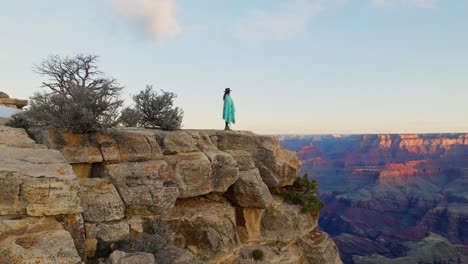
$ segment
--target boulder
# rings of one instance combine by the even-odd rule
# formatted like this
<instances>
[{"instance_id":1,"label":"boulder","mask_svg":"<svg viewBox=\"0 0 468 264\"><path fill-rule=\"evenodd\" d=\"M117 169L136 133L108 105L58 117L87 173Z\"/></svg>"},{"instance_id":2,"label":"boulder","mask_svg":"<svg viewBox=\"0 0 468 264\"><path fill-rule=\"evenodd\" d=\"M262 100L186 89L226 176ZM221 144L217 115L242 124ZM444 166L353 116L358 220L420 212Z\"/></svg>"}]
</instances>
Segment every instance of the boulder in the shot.
<instances>
[{"instance_id":1,"label":"boulder","mask_svg":"<svg viewBox=\"0 0 468 264\"><path fill-rule=\"evenodd\" d=\"M47 146L48 148L60 150L60 151L69 163L95 163L103 161L102 155L96 144L91 141L92 134L84 134L74 133L69 131L56 129L54 130L31 129L27 130L32 134L34 139L38 142Z\"/></svg>"},{"instance_id":2,"label":"boulder","mask_svg":"<svg viewBox=\"0 0 468 264\"><path fill-rule=\"evenodd\" d=\"M256 168L251 153L250 155L247 151L239 150L227 150L226 152L233 156L235 160L236 160L240 171L246 171L251 170Z\"/></svg>"},{"instance_id":3,"label":"boulder","mask_svg":"<svg viewBox=\"0 0 468 264\"><path fill-rule=\"evenodd\" d=\"M5 93L0 91L0 98L9 98L9 95Z\"/></svg>"},{"instance_id":4,"label":"boulder","mask_svg":"<svg viewBox=\"0 0 468 264\"><path fill-rule=\"evenodd\" d=\"M127 253L120 251L117 250L112 253L109 257L105 263L106 264L156 264L155 258L152 254L148 253L138 252L140 253Z\"/></svg>"},{"instance_id":5,"label":"boulder","mask_svg":"<svg viewBox=\"0 0 468 264\"><path fill-rule=\"evenodd\" d=\"M173 207L176 200L179 196L179 192L175 183L170 180L170 168L166 162L162 160L152 160L154 161L136 162L125 162L105 165L105 173L111 180L117 189L126 206L128 212L135 214L143 214L164 213Z\"/></svg>"},{"instance_id":6,"label":"boulder","mask_svg":"<svg viewBox=\"0 0 468 264\"><path fill-rule=\"evenodd\" d=\"M235 159L229 154L225 152L219 151L206 151L205 153L210 160L213 173L213 191L223 193L227 191L229 187L237 181L239 177L239 171L237 163Z\"/></svg>"},{"instance_id":7,"label":"boulder","mask_svg":"<svg viewBox=\"0 0 468 264\"><path fill-rule=\"evenodd\" d=\"M273 200L268 187L262 180L258 169L253 169L248 171L241 171L240 176L236 183L232 187L229 193L229 199L239 206L246 208L266 208L270 205Z\"/></svg>"},{"instance_id":8,"label":"boulder","mask_svg":"<svg viewBox=\"0 0 468 264\"><path fill-rule=\"evenodd\" d=\"M195 152L201 151L196 147L197 141L190 135L188 133L177 131L178 132L173 132L166 134L163 141L164 153L166 155Z\"/></svg>"},{"instance_id":9,"label":"boulder","mask_svg":"<svg viewBox=\"0 0 468 264\"><path fill-rule=\"evenodd\" d=\"M80 184L82 188L79 194L82 202L83 212L83 216L86 222L105 222L121 220L125 214L125 206L116 189L107 179L99 178L90 178L86 179L80 179Z\"/></svg>"},{"instance_id":10,"label":"boulder","mask_svg":"<svg viewBox=\"0 0 468 264\"><path fill-rule=\"evenodd\" d=\"M154 135L141 134L133 132L125 131L115 131L112 135L118 146L120 154L121 161L126 161L130 162L137 161L142 161L155 160L162 159L162 152L160 147Z\"/></svg>"},{"instance_id":11,"label":"boulder","mask_svg":"<svg viewBox=\"0 0 468 264\"><path fill-rule=\"evenodd\" d=\"M79 187L70 165L68 165L62 155L57 150L41 149L17 148L7 147L0 144L0 215L13 214L26 214L35 216L50 215L69 214L78 213L82 211L77 193Z\"/></svg>"},{"instance_id":12,"label":"boulder","mask_svg":"<svg viewBox=\"0 0 468 264\"><path fill-rule=\"evenodd\" d=\"M214 181L213 173L210 161L204 153L199 152L195 153L187 153L175 155L168 155L164 157L172 168L172 177L178 186L180 194L180 198L188 198L203 195L213 191Z\"/></svg>"},{"instance_id":13,"label":"boulder","mask_svg":"<svg viewBox=\"0 0 468 264\"><path fill-rule=\"evenodd\" d=\"M235 150L242 150L247 152L252 155L254 161L256 166L259 170L262 178L268 187L280 187L292 184L299 170L300 164L299 160L295 152L289 151L282 148L273 136L260 136L250 132L221 131L216 134L218 141L219 149L224 151Z\"/></svg>"},{"instance_id":14,"label":"boulder","mask_svg":"<svg viewBox=\"0 0 468 264\"><path fill-rule=\"evenodd\" d=\"M175 234L175 238L174 242L176 246L187 249L196 255L201 255L208 259L214 259L220 255L232 252L240 243L236 230L235 221L235 209L226 201L216 202L202 198L195 198L178 201L174 210L169 218L168 222L172 230Z\"/></svg>"},{"instance_id":15,"label":"boulder","mask_svg":"<svg viewBox=\"0 0 468 264\"><path fill-rule=\"evenodd\" d=\"M210 133L206 131L188 131L185 133L187 133L192 136L192 137L196 142L196 147L202 151L214 151L218 150L217 146L217 142L213 140L213 133Z\"/></svg>"},{"instance_id":16,"label":"boulder","mask_svg":"<svg viewBox=\"0 0 468 264\"><path fill-rule=\"evenodd\" d=\"M292 241L310 232L316 228L318 224L318 214L302 213L302 208L298 205L294 205L286 203L279 197L274 197L274 201L271 206L266 209L262 217L261 224L261 234L264 240L281 241Z\"/></svg>"},{"instance_id":17,"label":"boulder","mask_svg":"<svg viewBox=\"0 0 468 264\"><path fill-rule=\"evenodd\" d=\"M14 128L6 126L0 126L0 145L5 145L10 147L21 148L40 148L44 149L45 147L46 146L36 144L35 141L30 138L27 133L26 130L19 128Z\"/></svg>"},{"instance_id":18,"label":"boulder","mask_svg":"<svg viewBox=\"0 0 468 264\"><path fill-rule=\"evenodd\" d=\"M81 259L77 252L72 238L69 232L65 231L62 225L52 218L46 218L42 217L36 218L0 217L0 231L2 235L0 237L0 263L81 263Z\"/></svg>"},{"instance_id":19,"label":"boulder","mask_svg":"<svg viewBox=\"0 0 468 264\"><path fill-rule=\"evenodd\" d=\"M330 264L342 264L339 252L334 242L324 231L314 230L305 236L298 239L297 244L301 251L302 258L305 263Z\"/></svg>"}]
</instances>

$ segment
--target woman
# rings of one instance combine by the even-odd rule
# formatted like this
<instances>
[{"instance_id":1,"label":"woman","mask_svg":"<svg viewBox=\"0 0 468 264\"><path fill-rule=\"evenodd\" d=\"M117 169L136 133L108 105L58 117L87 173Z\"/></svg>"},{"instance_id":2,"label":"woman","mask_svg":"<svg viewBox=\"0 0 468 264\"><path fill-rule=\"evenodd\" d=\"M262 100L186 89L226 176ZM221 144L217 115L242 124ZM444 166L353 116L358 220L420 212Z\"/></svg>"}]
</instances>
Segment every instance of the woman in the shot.
<instances>
[{"instance_id":1,"label":"woman","mask_svg":"<svg viewBox=\"0 0 468 264\"><path fill-rule=\"evenodd\" d=\"M225 130L231 130L230 127L230 123L235 124L235 110L234 103L231 97L230 96L231 89L230 88L226 88L224 92L223 101L224 99L223 114L223 118L225 121Z\"/></svg>"}]
</instances>

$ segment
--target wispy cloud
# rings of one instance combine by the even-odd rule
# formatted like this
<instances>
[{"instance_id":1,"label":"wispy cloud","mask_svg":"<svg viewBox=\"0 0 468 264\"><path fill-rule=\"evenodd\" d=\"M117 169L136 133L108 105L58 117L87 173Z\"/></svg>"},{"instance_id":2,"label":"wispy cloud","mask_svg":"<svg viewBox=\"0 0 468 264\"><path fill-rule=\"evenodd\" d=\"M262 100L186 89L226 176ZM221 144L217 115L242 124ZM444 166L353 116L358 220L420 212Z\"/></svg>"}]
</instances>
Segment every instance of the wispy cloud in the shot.
<instances>
[{"instance_id":1,"label":"wispy cloud","mask_svg":"<svg viewBox=\"0 0 468 264\"><path fill-rule=\"evenodd\" d=\"M181 27L178 22L176 16L176 9L177 11L175 0L107 0L112 6L115 11L124 19L139 31L143 31L147 36L155 40L158 40L162 38L175 36L182 31Z\"/></svg>"},{"instance_id":2,"label":"wispy cloud","mask_svg":"<svg viewBox=\"0 0 468 264\"><path fill-rule=\"evenodd\" d=\"M257 43L272 40L288 40L300 34L306 30L309 21L317 12L321 10L321 1L315 0L293 0L287 2L277 10L269 12L261 10L253 10L249 12L249 14L239 19L234 28L235 36L253 43Z\"/></svg>"},{"instance_id":3,"label":"wispy cloud","mask_svg":"<svg viewBox=\"0 0 468 264\"><path fill-rule=\"evenodd\" d=\"M381 7L385 7L383 8L390 7L400 6L413 7L426 8L430 8L435 6L437 0L371 0L371 1L374 6Z\"/></svg>"}]
</instances>

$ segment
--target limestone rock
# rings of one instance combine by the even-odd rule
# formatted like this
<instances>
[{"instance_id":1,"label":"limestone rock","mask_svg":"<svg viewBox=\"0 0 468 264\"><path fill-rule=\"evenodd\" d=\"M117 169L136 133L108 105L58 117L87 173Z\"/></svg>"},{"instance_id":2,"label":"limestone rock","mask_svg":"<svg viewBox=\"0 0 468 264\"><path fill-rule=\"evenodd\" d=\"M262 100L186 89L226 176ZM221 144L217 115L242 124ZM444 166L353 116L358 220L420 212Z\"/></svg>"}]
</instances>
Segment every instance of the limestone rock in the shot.
<instances>
[{"instance_id":1,"label":"limestone rock","mask_svg":"<svg viewBox=\"0 0 468 264\"><path fill-rule=\"evenodd\" d=\"M118 145L120 152L121 161L142 161L155 160L162 159L162 152L160 147L154 136L129 132L127 131L116 131L112 136L116 141Z\"/></svg>"},{"instance_id":2,"label":"limestone rock","mask_svg":"<svg viewBox=\"0 0 468 264\"><path fill-rule=\"evenodd\" d=\"M149 253L127 253L120 251L114 251L109 257L105 263L106 264L157 264L153 255Z\"/></svg>"},{"instance_id":3,"label":"limestone rock","mask_svg":"<svg viewBox=\"0 0 468 264\"><path fill-rule=\"evenodd\" d=\"M283 241L294 240L312 231L318 224L318 214L313 215L301 212L301 206L284 203L281 198L275 197L273 204L265 210L261 222L261 231L263 239L268 240Z\"/></svg>"},{"instance_id":4,"label":"limestone rock","mask_svg":"<svg viewBox=\"0 0 468 264\"><path fill-rule=\"evenodd\" d=\"M108 175L119 192L128 210L136 214L160 213L164 212L173 207L175 200L180 196L176 184L170 181L170 168L166 162L162 160L153 160L155 161L135 162L137 163L126 162L105 165L106 174Z\"/></svg>"},{"instance_id":5,"label":"limestone rock","mask_svg":"<svg viewBox=\"0 0 468 264\"><path fill-rule=\"evenodd\" d=\"M303 237L298 240L298 245L301 249L304 263L330 264L342 264L338 250L334 242L325 232L315 230Z\"/></svg>"},{"instance_id":6,"label":"limestone rock","mask_svg":"<svg viewBox=\"0 0 468 264\"><path fill-rule=\"evenodd\" d=\"M197 148L201 150L202 151L214 151L218 150L217 146L217 142L213 141L213 134L208 132L202 131L188 131L185 133L187 133L192 136L196 143Z\"/></svg>"},{"instance_id":7,"label":"limestone rock","mask_svg":"<svg viewBox=\"0 0 468 264\"><path fill-rule=\"evenodd\" d=\"M192 136L184 132L172 132L167 134L163 140L164 152L165 155L184 153L196 152L200 151L196 146L197 142Z\"/></svg>"},{"instance_id":8,"label":"limestone rock","mask_svg":"<svg viewBox=\"0 0 468 264\"><path fill-rule=\"evenodd\" d=\"M32 216L53 215L78 213L82 211L82 209L79 205L80 203L77 195L78 187L75 180L70 180L67 181L54 178L32 178L24 181L21 189L21 193L26 202L26 208L27 214Z\"/></svg>"},{"instance_id":9,"label":"limestone rock","mask_svg":"<svg viewBox=\"0 0 468 264\"><path fill-rule=\"evenodd\" d=\"M209 193L213 191L214 179L210 161L204 153L199 152L197 153L190 153L165 156L166 161L171 165L173 177L179 188L180 194L180 198L185 198L198 196Z\"/></svg>"},{"instance_id":10,"label":"limestone rock","mask_svg":"<svg viewBox=\"0 0 468 264\"><path fill-rule=\"evenodd\" d=\"M7 108L5 107L0 106L0 126L4 126L9 123L12 119L9 117L15 113L5 113L5 111L3 111Z\"/></svg>"},{"instance_id":11,"label":"limestone rock","mask_svg":"<svg viewBox=\"0 0 468 264\"><path fill-rule=\"evenodd\" d=\"M96 147L89 146L89 147L83 146L85 147L70 147L66 146L61 149L61 151L64 156L69 163L95 163L102 162L103 160L100 150Z\"/></svg>"},{"instance_id":12,"label":"limestone rock","mask_svg":"<svg viewBox=\"0 0 468 264\"><path fill-rule=\"evenodd\" d=\"M125 237L129 234L129 225L124 222L112 222L108 223L100 223L96 224L92 223L86 223L85 226L86 234L86 238L96 238L106 242L114 242L119 240Z\"/></svg>"},{"instance_id":13,"label":"limestone rock","mask_svg":"<svg viewBox=\"0 0 468 264\"><path fill-rule=\"evenodd\" d=\"M187 249L196 255L200 255L209 259L213 259L222 254L228 253L235 249L239 244L239 239L236 231L235 222L235 210L227 201L215 202L205 199L194 198L184 200L177 203L174 211L168 220L172 230L175 234L175 245Z\"/></svg>"},{"instance_id":14,"label":"limestone rock","mask_svg":"<svg viewBox=\"0 0 468 264\"><path fill-rule=\"evenodd\" d=\"M79 134L64 130L52 130L32 129L27 130L32 134L35 140L40 143L45 145L50 148L60 150L61 152L69 163L91 163L102 162L103 160L101 153L97 146L91 142L90 138L94 134Z\"/></svg>"},{"instance_id":15,"label":"limestone rock","mask_svg":"<svg viewBox=\"0 0 468 264\"><path fill-rule=\"evenodd\" d=\"M21 148L45 148L45 146L39 145L37 144L30 138L25 130L20 128L14 128L0 125L0 145L5 145L10 147Z\"/></svg>"},{"instance_id":16,"label":"limestone rock","mask_svg":"<svg viewBox=\"0 0 468 264\"><path fill-rule=\"evenodd\" d=\"M253 169L255 169L255 163L253 160L252 155L247 152L248 151L238 150L227 150L226 152L233 156L234 158L237 162L240 171L247 171Z\"/></svg>"},{"instance_id":17,"label":"limestone rock","mask_svg":"<svg viewBox=\"0 0 468 264\"><path fill-rule=\"evenodd\" d=\"M274 137L256 135L250 132L221 131L217 133L219 149L224 151L233 150L244 150L251 154L264 182L266 183L268 187L279 187L292 184L298 172L300 165L299 160L295 152L282 149Z\"/></svg>"},{"instance_id":18,"label":"limestone rock","mask_svg":"<svg viewBox=\"0 0 468 264\"><path fill-rule=\"evenodd\" d=\"M258 169L253 169L248 171L241 171L240 176L236 183L232 187L229 197L233 202L242 207L249 208L265 208L269 206L272 201L272 197L268 188L264 183L261 178Z\"/></svg>"},{"instance_id":19,"label":"limestone rock","mask_svg":"<svg viewBox=\"0 0 468 264\"><path fill-rule=\"evenodd\" d=\"M244 243L253 242L258 242L263 240L261 232L262 226L261 224L265 210L266 209L246 208L236 207L236 217L237 231L239 235L240 240Z\"/></svg>"},{"instance_id":20,"label":"limestone rock","mask_svg":"<svg viewBox=\"0 0 468 264\"><path fill-rule=\"evenodd\" d=\"M239 177L239 171L237 163L235 159L229 154L225 152L219 151L207 151L205 153L209 159L211 163L213 174L213 191L223 193L227 191L229 187L237 181Z\"/></svg>"},{"instance_id":21,"label":"limestone rock","mask_svg":"<svg viewBox=\"0 0 468 264\"><path fill-rule=\"evenodd\" d=\"M0 232L3 234L0 237L0 263L81 263L81 259L77 252L72 238L69 232L65 231L61 225L55 220L51 218L6 218L4 217L0 219Z\"/></svg>"},{"instance_id":22,"label":"limestone rock","mask_svg":"<svg viewBox=\"0 0 468 264\"><path fill-rule=\"evenodd\" d=\"M75 176L63 157L58 151L45 149L31 149L6 147L0 144L0 215L13 214L25 214L37 216L48 215L70 214L77 213L82 211L77 193L78 187Z\"/></svg>"},{"instance_id":23,"label":"limestone rock","mask_svg":"<svg viewBox=\"0 0 468 264\"><path fill-rule=\"evenodd\" d=\"M91 163L73 163L75 164L71 164L72 169L75 174L78 178L92 178L93 174L93 164Z\"/></svg>"},{"instance_id":24,"label":"limestone rock","mask_svg":"<svg viewBox=\"0 0 468 264\"><path fill-rule=\"evenodd\" d=\"M64 229L70 233L73 239L77 252L83 261L86 259L85 231L83 215L79 214L71 214L69 215L62 215L56 216L56 219L63 225Z\"/></svg>"},{"instance_id":25,"label":"limestone rock","mask_svg":"<svg viewBox=\"0 0 468 264\"><path fill-rule=\"evenodd\" d=\"M106 222L119 220L123 219L125 212L125 207L123 202L114 186L106 179L98 178L92 178L90 179L80 179L80 185L83 187L80 193L80 197L82 202L83 212L84 219L88 222Z\"/></svg>"},{"instance_id":26,"label":"limestone rock","mask_svg":"<svg viewBox=\"0 0 468 264\"><path fill-rule=\"evenodd\" d=\"M119 147L116 140L111 136L113 135L106 135L98 133L91 135L91 142L98 147L102 155L103 160L107 162L117 162L121 160Z\"/></svg>"},{"instance_id":27,"label":"limestone rock","mask_svg":"<svg viewBox=\"0 0 468 264\"><path fill-rule=\"evenodd\" d=\"M9 95L5 93L0 91L0 98L9 98Z\"/></svg>"}]
</instances>

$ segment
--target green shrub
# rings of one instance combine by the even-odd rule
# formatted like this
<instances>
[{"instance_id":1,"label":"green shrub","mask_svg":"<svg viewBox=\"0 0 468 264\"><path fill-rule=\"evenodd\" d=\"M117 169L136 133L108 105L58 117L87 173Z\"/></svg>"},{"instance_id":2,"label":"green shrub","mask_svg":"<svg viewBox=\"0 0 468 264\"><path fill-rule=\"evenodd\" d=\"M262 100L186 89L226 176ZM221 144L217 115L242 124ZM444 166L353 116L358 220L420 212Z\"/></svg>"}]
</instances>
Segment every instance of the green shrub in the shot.
<instances>
[{"instance_id":1,"label":"green shrub","mask_svg":"<svg viewBox=\"0 0 468 264\"><path fill-rule=\"evenodd\" d=\"M160 128L164 130L174 130L179 129L183 118L183 110L173 106L173 102L177 95L171 92L168 92L161 90L161 93L154 91L152 86L147 86L146 89L133 97L136 106L135 107L138 112L141 113L141 118L139 124L140 126L150 128Z\"/></svg>"},{"instance_id":2,"label":"green shrub","mask_svg":"<svg viewBox=\"0 0 468 264\"><path fill-rule=\"evenodd\" d=\"M120 124L126 127L136 127L139 123L142 117L140 112L138 110L128 107L124 109L123 109L120 116L119 121Z\"/></svg>"},{"instance_id":3,"label":"green shrub","mask_svg":"<svg viewBox=\"0 0 468 264\"><path fill-rule=\"evenodd\" d=\"M257 261L262 261L264 258L264 252L260 249L256 249L251 252L251 254L252 258Z\"/></svg>"},{"instance_id":4,"label":"green shrub","mask_svg":"<svg viewBox=\"0 0 468 264\"><path fill-rule=\"evenodd\" d=\"M324 205L317 196L317 192L319 184L316 180L310 180L308 175L306 174L301 177L298 177L295 181L292 186L288 186L284 191L283 196L287 202L294 204L302 205L302 211L305 213L316 213L320 211L320 209L324 207Z\"/></svg>"}]
</instances>

